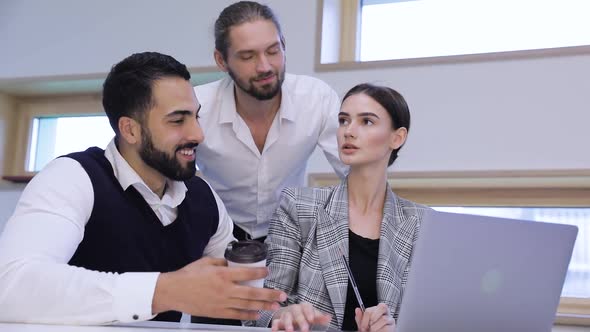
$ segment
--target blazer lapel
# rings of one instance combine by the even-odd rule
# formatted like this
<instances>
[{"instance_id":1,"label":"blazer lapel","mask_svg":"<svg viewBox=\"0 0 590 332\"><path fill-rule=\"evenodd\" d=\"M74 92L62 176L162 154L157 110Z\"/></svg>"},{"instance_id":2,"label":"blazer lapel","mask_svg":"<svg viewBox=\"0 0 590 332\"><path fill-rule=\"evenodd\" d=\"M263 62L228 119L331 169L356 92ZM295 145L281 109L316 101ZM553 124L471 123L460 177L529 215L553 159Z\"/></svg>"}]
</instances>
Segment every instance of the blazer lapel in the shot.
<instances>
[{"instance_id":1,"label":"blazer lapel","mask_svg":"<svg viewBox=\"0 0 590 332\"><path fill-rule=\"evenodd\" d=\"M342 261L342 252L348 258L348 197L346 179L335 188L325 207L318 210L317 229L317 245L320 265L328 292L332 303L338 324L338 326L342 326L346 301L348 281L346 269Z\"/></svg>"},{"instance_id":2,"label":"blazer lapel","mask_svg":"<svg viewBox=\"0 0 590 332\"><path fill-rule=\"evenodd\" d=\"M412 230L416 221L404 220L401 212L396 209L398 205L397 198L388 185L384 210L384 216L381 227L380 242L377 269L377 293L379 303L387 303L392 315L401 301L402 279L404 276L404 272L409 262L410 252L406 252L411 249L411 239L407 240L403 239L403 234L413 234ZM408 249L408 242L410 245Z\"/></svg>"}]
</instances>

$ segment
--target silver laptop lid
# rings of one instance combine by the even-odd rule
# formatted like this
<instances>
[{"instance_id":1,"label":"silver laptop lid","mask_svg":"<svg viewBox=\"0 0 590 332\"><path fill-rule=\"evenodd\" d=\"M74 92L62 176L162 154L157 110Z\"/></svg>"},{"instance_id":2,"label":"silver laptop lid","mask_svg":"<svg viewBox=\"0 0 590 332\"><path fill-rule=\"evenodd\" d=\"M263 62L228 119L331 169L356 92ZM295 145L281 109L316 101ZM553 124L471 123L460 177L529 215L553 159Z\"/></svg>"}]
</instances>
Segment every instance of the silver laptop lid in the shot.
<instances>
[{"instance_id":1,"label":"silver laptop lid","mask_svg":"<svg viewBox=\"0 0 590 332\"><path fill-rule=\"evenodd\" d=\"M478 332L491 331L551 331L564 280L570 260L577 232L576 226L429 211L422 222L419 237L413 253L412 262L400 312L397 331L401 332L426 331Z\"/></svg>"}]
</instances>

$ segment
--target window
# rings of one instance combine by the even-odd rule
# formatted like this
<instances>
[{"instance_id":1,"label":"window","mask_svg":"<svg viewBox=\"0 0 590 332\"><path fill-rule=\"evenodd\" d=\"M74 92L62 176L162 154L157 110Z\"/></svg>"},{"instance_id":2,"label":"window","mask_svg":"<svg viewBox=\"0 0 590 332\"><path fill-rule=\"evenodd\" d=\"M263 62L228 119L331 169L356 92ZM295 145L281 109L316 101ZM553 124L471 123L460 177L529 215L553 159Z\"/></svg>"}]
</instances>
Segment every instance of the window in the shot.
<instances>
[{"instance_id":1,"label":"window","mask_svg":"<svg viewBox=\"0 0 590 332\"><path fill-rule=\"evenodd\" d=\"M13 156L6 165L6 175L13 175L17 177L23 177L32 176L50 161L56 157L72 152L84 150L91 146L105 147L114 135L102 107L100 95L81 95L79 96L58 96L23 98L18 100L15 110L18 115L15 119L15 127L8 142L13 148Z\"/></svg>"},{"instance_id":2,"label":"window","mask_svg":"<svg viewBox=\"0 0 590 332\"><path fill-rule=\"evenodd\" d=\"M584 46L590 45L590 22L586 17L590 9L590 2L583 0L342 0L338 7L334 5L335 0L324 0L322 19L328 24L333 24L334 16L339 17L340 35L340 58L324 56L326 43L323 38L330 38L329 29L322 27L322 53L321 63L356 61L368 61L425 58L535 50ZM332 11L331 15L325 11Z\"/></svg>"},{"instance_id":3,"label":"window","mask_svg":"<svg viewBox=\"0 0 590 332\"><path fill-rule=\"evenodd\" d=\"M59 156L78 151L82 151L91 146L97 146L104 149L112 138L114 134L106 115L97 115L93 116L83 115L82 116L42 117L33 118L31 138L31 143L29 149L27 167L27 171L32 172L40 171L48 162Z\"/></svg>"},{"instance_id":4,"label":"window","mask_svg":"<svg viewBox=\"0 0 590 332\"><path fill-rule=\"evenodd\" d=\"M486 172L477 171L463 172L395 172L390 175L389 181L393 189L399 196L431 206L438 210L457 213L466 213L540 221L578 225L578 234L563 289L556 322L566 324L590 325L590 171L586 170L570 171L520 171ZM334 174L309 174L309 186L332 185L340 181Z\"/></svg>"}]
</instances>

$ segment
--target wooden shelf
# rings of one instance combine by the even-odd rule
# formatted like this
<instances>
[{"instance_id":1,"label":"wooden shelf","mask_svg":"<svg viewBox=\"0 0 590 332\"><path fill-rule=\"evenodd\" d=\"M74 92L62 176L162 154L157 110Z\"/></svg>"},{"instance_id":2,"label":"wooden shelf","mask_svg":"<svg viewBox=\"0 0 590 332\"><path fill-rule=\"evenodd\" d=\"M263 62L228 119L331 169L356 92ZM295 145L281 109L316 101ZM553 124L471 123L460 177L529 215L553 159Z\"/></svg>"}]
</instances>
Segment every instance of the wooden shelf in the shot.
<instances>
[{"instance_id":1,"label":"wooden shelf","mask_svg":"<svg viewBox=\"0 0 590 332\"><path fill-rule=\"evenodd\" d=\"M2 176L2 180L3 180L15 183L27 183L34 177L32 176Z\"/></svg>"}]
</instances>

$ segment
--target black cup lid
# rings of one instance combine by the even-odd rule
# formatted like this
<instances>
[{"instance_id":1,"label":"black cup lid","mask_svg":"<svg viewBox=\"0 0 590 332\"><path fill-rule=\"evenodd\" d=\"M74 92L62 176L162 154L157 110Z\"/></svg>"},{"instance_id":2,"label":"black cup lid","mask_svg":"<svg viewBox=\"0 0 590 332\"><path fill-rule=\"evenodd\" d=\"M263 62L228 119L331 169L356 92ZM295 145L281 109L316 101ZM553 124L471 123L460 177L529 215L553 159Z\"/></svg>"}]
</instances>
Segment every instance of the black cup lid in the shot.
<instances>
[{"instance_id":1,"label":"black cup lid","mask_svg":"<svg viewBox=\"0 0 590 332\"><path fill-rule=\"evenodd\" d=\"M246 240L244 241L233 241L229 243L227 247L224 255L227 260L237 263L254 263L266 259L267 253L267 249L265 244L254 240Z\"/></svg>"}]
</instances>

